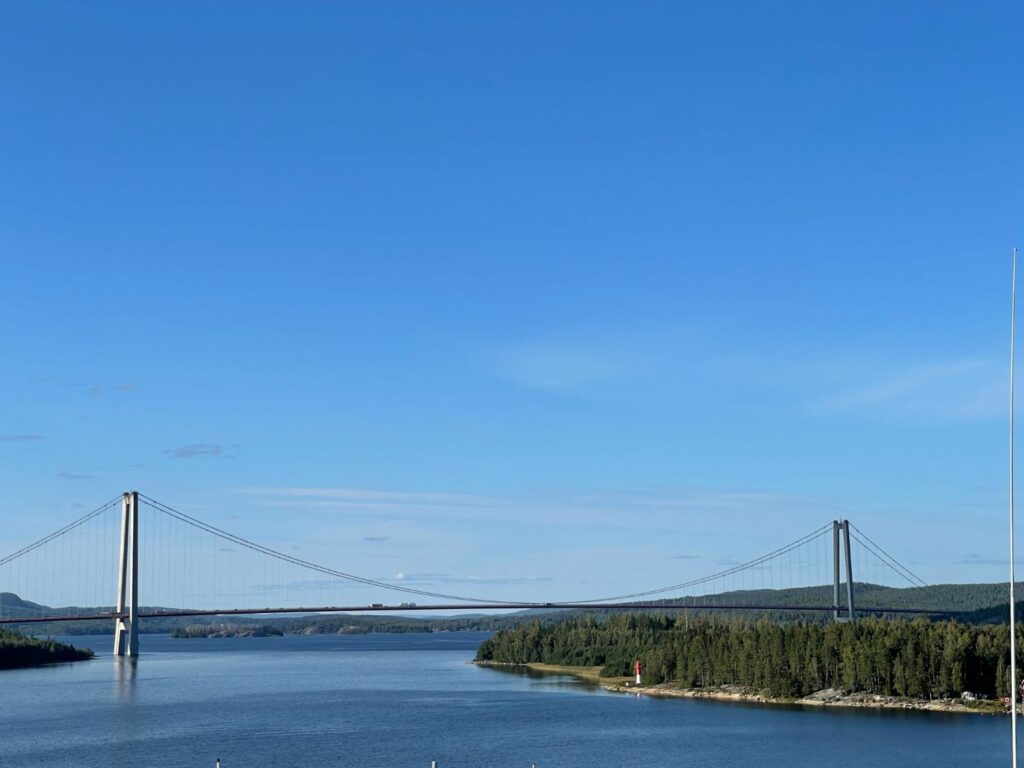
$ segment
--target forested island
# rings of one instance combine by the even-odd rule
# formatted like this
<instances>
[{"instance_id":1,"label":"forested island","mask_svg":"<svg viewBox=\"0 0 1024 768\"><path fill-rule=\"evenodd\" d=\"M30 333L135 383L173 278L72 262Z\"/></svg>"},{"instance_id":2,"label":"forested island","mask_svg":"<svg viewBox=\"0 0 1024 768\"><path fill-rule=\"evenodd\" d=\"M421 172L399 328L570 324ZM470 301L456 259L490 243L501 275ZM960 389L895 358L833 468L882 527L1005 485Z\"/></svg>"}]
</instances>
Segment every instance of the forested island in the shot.
<instances>
[{"instance_id":1,"label":"forested island","mask_svg":"<svg viewBox=\"0 0 1024 768\"><path fill-rule=\"evenodd\" d=\"M703 694L717 692L775 701L839 699L851 696L864 703L872 696L922 702L966 699L977 709L976 699L998 699L1009 694L1009 641L1007 625L972 625L951 621L862 619L854 623L773 622L731 618L627 614L607 618L579 617L548 625L536 622L499 632L481 644L475 657L479 663L553 665L575 669L598 668L600 676L611 682L632 674L634 660L641 660L647 692Z\"/></svg>"},{"instance_id":2,"label":"forested island","mask_svg":"<svg viewBox=\"0 0 1024 768\"><path fill-rule=\"evenodd\" d=\"M38 666L55 663L77 661L93 658L94 654L91 650L78 648L51 640L37 639L7 630L0 629L0 669L11 669Z\"/></svg>"},{"instance_id":3,"label":"forested island","mask_svg":"<svg viewBox=\"0 0 1024 768\"><path fill-rule=\"evenodd\" d=\"M172 638L179 639L245 637L262 637L283 636L284 632L280 627L267 624L246 624L228 623L214 624L206 623L204 624L193 624L174 628L170 634Z\"/></svg>"}]
</instances>

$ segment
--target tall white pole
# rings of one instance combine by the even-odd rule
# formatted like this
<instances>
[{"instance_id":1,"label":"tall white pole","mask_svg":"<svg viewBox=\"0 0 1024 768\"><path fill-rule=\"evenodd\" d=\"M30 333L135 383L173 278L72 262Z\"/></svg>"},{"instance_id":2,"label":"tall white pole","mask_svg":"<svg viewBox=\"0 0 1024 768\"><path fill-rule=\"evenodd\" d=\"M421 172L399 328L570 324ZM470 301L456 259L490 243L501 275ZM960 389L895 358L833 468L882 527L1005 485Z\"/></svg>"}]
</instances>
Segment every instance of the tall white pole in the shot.
<instances>
[{"instance_id":1,"label":"tall white pole","mask_svg":"<svg viewBox=\"0 0 1024 768\"><path fill-rule=\"evenodd\" d=\"M1010 571L1009 597L1010 605L1010 676L1011 698L1011 748L1013 768L1017 768L1017 685L1016 662L1015 578L1014 503L1014 332L1017 248L1013 248L1013 258L1011 300L1010 369L1010 403L1009 488L1009 537Z\"/></svg>"}]
</instances>

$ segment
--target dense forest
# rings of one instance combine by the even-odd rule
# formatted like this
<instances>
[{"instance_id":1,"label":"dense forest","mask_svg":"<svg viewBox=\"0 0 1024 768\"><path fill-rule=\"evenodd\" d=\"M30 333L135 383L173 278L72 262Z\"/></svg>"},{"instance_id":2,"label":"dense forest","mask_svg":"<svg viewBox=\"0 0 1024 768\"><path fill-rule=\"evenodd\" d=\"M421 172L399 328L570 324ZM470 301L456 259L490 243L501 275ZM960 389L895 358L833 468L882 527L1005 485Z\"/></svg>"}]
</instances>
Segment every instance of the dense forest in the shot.
<instances>
[{"instance_id":1,"label":"dense forest","mask_svg":"<svg viewBox=\"0 0 1024 768\"><path fill-rule=\"evenodd\" d=\"M0 669L10 669L42 665L51 663L75 661L93 658L93 652L50 640L40 640L6 630L0 629Z\"/></svg>"},{"instance_id":2,"label":"dense forest","mask_svg":"<svg viewBox=\"0 0 1024 768\"><path fill-rule=\"evenodd\" d=\"M551 625L533 623L498 632L479 646L476 660L509 663L543 663L578 666L602 666L604 676L629 676L635 659L642 660L646 684L674 683L689 688L737 685L775 697L796 698L826 689L930 699L956 697L966 690L990 697L1008 695L1009 631L1006 625L972 625L950 621L862 619L854 623L771 622L730 618L627 614L600 620L582 616Z\"/></svg>"}]
</instances>

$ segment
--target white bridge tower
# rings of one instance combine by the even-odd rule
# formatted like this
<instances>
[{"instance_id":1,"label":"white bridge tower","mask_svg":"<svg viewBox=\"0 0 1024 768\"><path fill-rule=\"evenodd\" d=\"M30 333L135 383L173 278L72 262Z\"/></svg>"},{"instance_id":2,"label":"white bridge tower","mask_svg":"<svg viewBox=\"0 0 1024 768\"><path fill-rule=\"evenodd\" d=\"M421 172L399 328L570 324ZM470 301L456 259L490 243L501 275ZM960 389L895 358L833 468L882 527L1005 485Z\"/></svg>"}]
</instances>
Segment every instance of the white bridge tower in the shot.
<instances>
[{"instance_id":1,"label":"white bridge tower","mask_svg":"<svg viewBox=\"0 0 1024 768\"><path fill-rule=\"evenodd\" d=\"M117 596L113 653L117 656L137 657L139 652L138 631L138 492L128 491L122 495L122 516Z\"/></svg>"}]
</instances>

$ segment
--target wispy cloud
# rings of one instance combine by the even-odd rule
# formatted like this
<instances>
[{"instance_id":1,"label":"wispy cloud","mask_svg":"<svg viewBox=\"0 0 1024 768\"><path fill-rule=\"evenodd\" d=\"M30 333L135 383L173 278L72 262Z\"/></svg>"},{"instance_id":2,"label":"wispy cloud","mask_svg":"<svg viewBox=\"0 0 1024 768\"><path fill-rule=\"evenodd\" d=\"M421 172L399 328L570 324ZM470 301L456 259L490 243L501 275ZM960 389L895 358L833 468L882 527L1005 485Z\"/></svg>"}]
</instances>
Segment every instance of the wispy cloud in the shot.
<instances>
[{"instance_id":1,"label":"wispy cloud","mask_svg":"<svg viewBox=\"0 0 1024 768\"><path fill-rule=\"evenodd\" d=\"M100 386L94 386L88 387L85 391L86 396L93 397L98 397L103 395L108 392L115 392L124 393L133 392L138 389L138 385L133 383L120 383L110 387Z\"/></svg>"},{"instance_id":2,"label":"wispy cloud","mask_svg":"<svg viewBox=\"0 0 1024 768\"><path fill-rule=\"evenodd\" d=\"M414 513L447 510L475 510L513 507L516 503L513 499L469 493L417 491L398 491L356 488L329 487L325 488L309 487L256 487L236 488L237 493L259 497L262 503L274 505L298 503L307 508L364 510L369 511Z\"/></svg>"},{"instance_id":3,"label":"wispy cloud","mask_svg":"<svg viewBox=\"0 0 1024 768\"><path fill-rule=\"evenodd\" d=\"M391 537L389 536L367 536L362 538L362 542L367 543L381 543L390 541Z\"/></svg>"},{"instance_id":4,"label":"wispy cloud","mask_svg":"<svg viewBox=\"0 0 1024 768\"><path fill-rule=\"evenodd\" d=\"M681 555L675 555L671 557L671 559L678 560L692 560L699 559L699 555L686 554Z\"/></svg>"},{"instance_id":5,"label":"wispy cloud","mask_svg":"<svg viewBox=\"0 0 1024 768\"><path fill-rule=\"evenodd\" d=\"M70 472L71 471L61 470L56 473L55 477L59 479L72 480L86 480L93 479L93 475Z\"/></svg>"},{"instance_id":6,"label":"wispy cloud","mask_svg":"<svg viewBox=\"0 0 1024 768\"><path fill-rule=\"evenodd\" d=\"M564 342L535 342L510 346L493 353L492 372L499 377L526 388L550 391L563 391L576 389L591 384L616 378L622 375L626 369L625 363L610 345L603 348L599 345Z\"/></svg>"},{"instance_id":7,"label":"wispy cloud","mask_svg":"<svg viewBox=\"0 0 1024 768\"><path fill-rule=\"evenodd\" d=\"M198 457L227 458L233 457L233 452L238 446L226 446L215 444L190 444L171 449L166 449L162 452L168 456L175 459L190 459Z\"/></svg>"},{"instance_id":8,"label":"wispy cloud","mask_svg":"<svg viewBox=\"0 0 1024 768\"><path fill-rule=\"evenodd\" d=\"M437 584L505 585L517 585L545 583L552 581L550 576L532 577L489 577L467 576L455 576L444 573L398 573L385 580L406 583Z\"/></svg>"},{"instance_id":9,"label":"wispy cloud","mask_svg":"<svg viewBox=\"0 0 1024 768\"><path fill-rule=\"evenodd\" d=\"M738 386L737 382L755 382L760 392L770 389L778 403L790 404L807 415L872 414L937 421L984 421L1003 414L1004 364L985 350L914 358L898 357L899 351L881 349L838 356L824 350L773 348L771 355L755 352L737 356L729 343L699 336L684 328L630 329L604 337L567 336L516 343L492 351L488 359L488 372L515 385L531 389L564 393L623 385L660 397L667 391L679 393Z\"/></svg>"},{"instance_id":10,"label":"wispy cloud","mask_svg":"<svg viewBox=\"0 0 1024 768\"><path fill-rule=\"evenodd\" d=\"M342 587L347 591L367 589L371 586L341 579L331 578L329 579L298 579L286 582L253 585L253 588L270 591L300 590L313 588L320 589L334 587Z\"/></svg>"},{"instance_id":11,"label":"wispy cloud","mask_svg":"<svg viewBox=\"0 0 1024 768\"><path fill-rule=\"evenodd\" d=\"M578 490L552 489L505 495L457 492L403 491L334 487L256 487L235 488L236 493L251 497L257 505L274 508L329 513L342 511L378 522L384 520L464 523L473 525L486 521L504 523L512 519L575 528L583 525L590 531L629 531L635 529L632 521L639 517L645 520L645 529L649 534L663 528L675 528L681 516L688 518L691 531L706 530L709 534L724 524L746 525L753 515L760 519L783 519L792 524L800 520L814 528L822 518L844 515L843 507L832 500L767 492L691 488L673 489L656 492L649 490Z\"/></svg>"},{"instance_id":12,"label":"wispy cloud","mask_svg":"<svg viewBox=\"0 0 1024 768\"><path fill-rule=\"evenodd\" d=\"M35 442L42 441L46 439L43 435L37 434L0 434L0 442Z\"/></svg>"},{"instance_id":13,"label":"wispy cloud","mask_svg":"<svg viewBox=\"0 0 1024 768\"><path fill-rule=\"evenodd\" d=\"M976 553L972 553L964 556L957 564L972 566L1008 566L1009 562L1009 558L1000 558L986 557Z\"/></svg>"},{"instance_id":14,"label":"wispy cloud","mask_svg":"<svg viewBox=\"0 0 1024 768\"><path fill-rule=\"evenodd\" d=\"M936 417L959 420L987 419L1001 414L1003 382L998 364L988 359L967 357L946 360L893 365L875 364L850 373L848 385L811 402L811 412L829 414L863 412L871 411L901 415Z\"/></svg>"},{"instance_id":15,"label":"wispy cloud","mask_svg":"<svg viewBox=\"0 0 1024 768\"><path fill-rule=\"evenodd\" d=\"M627 321L606 326L605 330L579 333L568 330L546 337L520 340L489 350L485 363L488 373L516 385L530 389L560 392L617 388L625 384L634 393L637 387L658 393L671 381L671 389L678 395L678 384L691 386L695 381L705 383L721 379L733 381L738 370L749 372L749 360L735 360L726 350L732 347L709 337L706 327L688 323L666 325Z\"/></svg>"}]
</instances>

